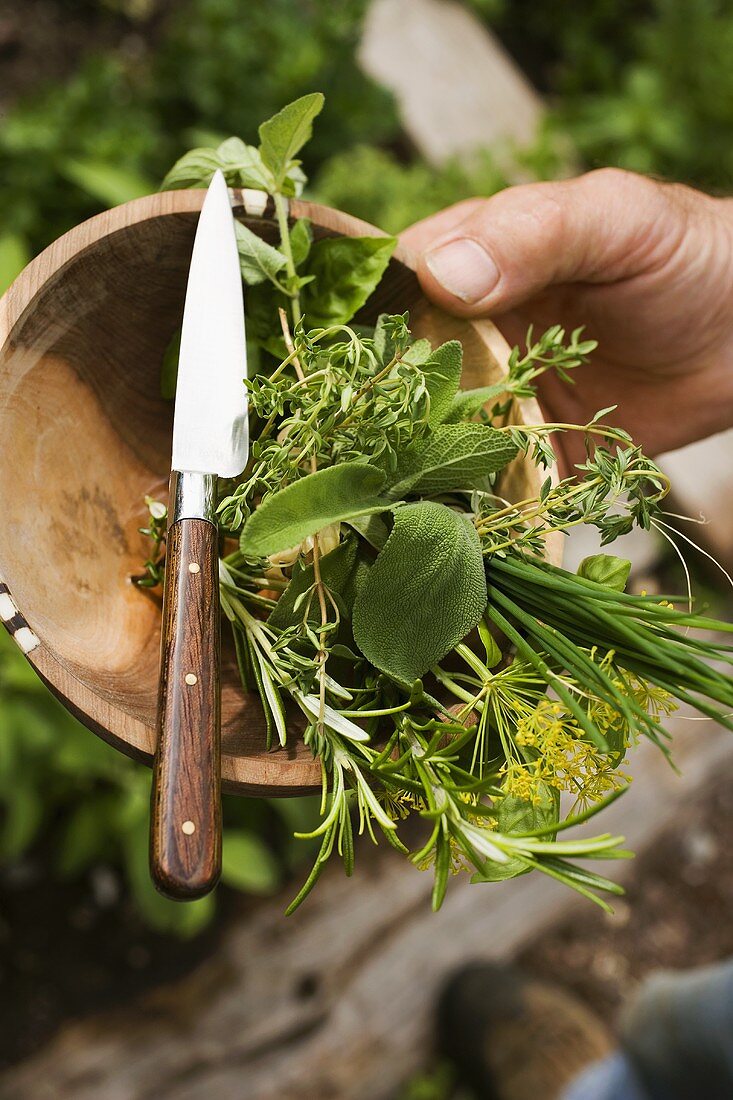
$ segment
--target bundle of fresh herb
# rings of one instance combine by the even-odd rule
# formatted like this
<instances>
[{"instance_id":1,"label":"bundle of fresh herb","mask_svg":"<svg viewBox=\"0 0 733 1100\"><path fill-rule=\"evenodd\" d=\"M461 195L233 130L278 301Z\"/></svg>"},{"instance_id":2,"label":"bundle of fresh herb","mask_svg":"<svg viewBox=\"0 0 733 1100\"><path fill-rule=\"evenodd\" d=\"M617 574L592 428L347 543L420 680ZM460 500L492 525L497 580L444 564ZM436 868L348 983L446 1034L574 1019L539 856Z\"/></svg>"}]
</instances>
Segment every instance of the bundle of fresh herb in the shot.
<instances>
[{"instance_id":1,"label":"bundle of fresh herb","mask_svg":"<svg viewBox=\"0 0 733 1100\"><path fill-rule=\"evenodd\" d=\"M441 905L450 871L468 868L476 881L494 881L537 869L606 906L598 892L619 892L618 886L574 861L623 857L622 838L556 839L560 832L593 816L627 787L622 768L627 749L643 734L667 751L662 721L682 700L733 729L733 683L707 659L731 663L730 649L695 636L695 628L732 629L677 608L671 599L625 594L629 563L605 554L586 560L576 576L542 559L547 535L584 523L596 526L607 544L633 527L656 523L667 480L622 430L603 425L604 409L588 424L511 425L511 402L532 394L539 374L555 369L567 382L595 345L556 326L511 355L508 378L494 386L461 392L462 347L456 340L436 347L410 336L407 315L382 315L372 330L349 322L376 288L396 242L386 237L313 239L307 219L289 223L285 198L299 192L305 180L298 157L324 100L316 93L294 102L260 127L259 149L232 137L215 149L193 149L172 168L163 187L205 186L219 166L231 185L258 188L273 196L280 236L278 248L238 225L249 337L260 351L249 381L252 456L239 482L228 486L219 507L220 522L240 547L221 561L221 603L234 635L243 689L260 693L271 746L286 744L286 698L303 713L305 741L322 764L322 820L310 836L323 838L314 869L290 909L301 903L335 848L351 874L354 824L409 854L397 834L398 821L414 812L430 823L426 841L410 859L435 871L434 906ZM536 498L509 502L498 495L496 476L521 452L545 468L552 463L551 436L564 430L583 433L588 460L558 484L548 476ZM151 502L152 551L142 583L160 580L163 531L159 507ZM164 367L164 389L174 389L175 349Z\"/></svg>"}]
</instances>

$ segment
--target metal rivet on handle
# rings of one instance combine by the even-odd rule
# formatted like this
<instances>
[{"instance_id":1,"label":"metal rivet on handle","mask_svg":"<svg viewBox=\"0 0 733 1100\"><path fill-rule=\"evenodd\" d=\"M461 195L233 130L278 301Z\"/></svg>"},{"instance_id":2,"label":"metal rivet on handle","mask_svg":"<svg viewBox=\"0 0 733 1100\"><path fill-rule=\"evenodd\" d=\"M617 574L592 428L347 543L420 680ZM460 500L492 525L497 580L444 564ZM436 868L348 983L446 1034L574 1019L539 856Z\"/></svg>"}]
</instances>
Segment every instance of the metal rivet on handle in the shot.
<instances>
[{"instance_id":1,"label":"metal rivet on handle","mask_svg":"<svg viewBox=\"0 0 733 1100\"><path fill-rule=\"evenodd\" d=\"M200 573L200 567L198 563L191 562L188 567L190 573L195 574Z\"/></svg>"},{"instance_id":2,"label":"metal rivet on handle","mask_svg":"<svg viewBox=\"0 0 733 1100\"><path fill-rule=\"evenodd\" d=\"M196 831L196 827L193 821L189 820L183 822L181 826L182 832L186 835L191 835Z\"/></svg>"},{"instance_id":3,"label":"metal rivet on handle","mask_svg":"<svg viewBox=\"0 0 733 1100\"><path fill-rule=\"evenodd\" d=\"M187 685L192 686L196 684L198 680L197 676L193 673L188 673L185 677L185 681Z\"/></svg>"}]
</instances>

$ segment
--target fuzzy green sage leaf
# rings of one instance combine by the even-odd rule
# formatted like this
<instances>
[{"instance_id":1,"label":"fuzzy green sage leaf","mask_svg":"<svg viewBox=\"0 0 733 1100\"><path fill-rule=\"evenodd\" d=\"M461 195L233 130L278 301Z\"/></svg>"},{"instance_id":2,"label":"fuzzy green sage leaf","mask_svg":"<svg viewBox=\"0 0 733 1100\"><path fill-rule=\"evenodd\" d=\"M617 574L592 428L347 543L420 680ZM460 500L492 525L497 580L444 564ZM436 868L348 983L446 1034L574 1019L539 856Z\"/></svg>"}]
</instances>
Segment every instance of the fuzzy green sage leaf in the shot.
<instances>
[{"instance_id":1,"label":"fuzzy green sage leaf","mask_svg":"<svg viewBox=\"0 0 733 1100\"><path fill-rule=\"evenodd\" d=\"M410 684L422 676L473 629L482 617L487 601L486 582L480 544L475 529L465 517L438 503L420 502L402 507L395 512L394 528L384 548L378 556L357 596L353 611L354 637L360 649L372 664L400 682Z\"/></svg>"},{"instance_id":2,"label":"fuzzy green sage leaf","mask_svg":"<svg viewBox=\"0 0 733 1100\"><path fill-rule=\"evenodd\" d=\"M439 426L424 439L408 448L400 458L396 473L397 481L391 486L390 495L396 500L409 493L429 496L455 490L467 490L483 487L487 477L503 468L517 453L516 445L505 433L486 425L474 423Z\"/></svg>"},{"instance_id":3,"label":"fuzzy green sage leaf","mask_svg":"<svg viewBox=\"0 0 733 1100\"><path fill-rule=\"evenodd\" d=\"M328 525L389 508L391 503L378 495L384 486L385 476L381 471L364 462L354 461L320 470L296 481L265 499L248 520L243 529L240 542L242 553L250 559L265 557L297 545L306 538Z\"/></svg>"},{"instance_id":4,"label":"fuzzy green sage leaf","mask_svg":"<svg viewBox=\"0 0 733 1100\"><path fill-rule=\"evenodd\" d=\"M429 422L432 427L442 423L448 414L459 387L462 367L462 346L458 340L450 340L434 350L427 361L422 366L431 403Z\"/></svg>"}]
</instances>

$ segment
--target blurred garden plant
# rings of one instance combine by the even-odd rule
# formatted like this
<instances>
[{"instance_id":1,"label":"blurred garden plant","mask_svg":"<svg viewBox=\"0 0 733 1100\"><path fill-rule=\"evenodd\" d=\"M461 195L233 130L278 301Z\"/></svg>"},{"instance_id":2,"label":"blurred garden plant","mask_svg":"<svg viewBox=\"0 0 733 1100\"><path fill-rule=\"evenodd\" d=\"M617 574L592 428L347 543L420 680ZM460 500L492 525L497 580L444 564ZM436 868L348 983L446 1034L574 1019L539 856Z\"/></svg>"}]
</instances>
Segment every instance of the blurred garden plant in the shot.
<instances>
[{"instance_id":1,"label":"blurred garden plant","mask_svg":"<svg viewBox=\"0 0 733 1100\"><path fill-rule=\"evenodd\" d=\"M62 879L79 877L98 862L120 867L140 914L155 929L185 937L195 934L212 917L215 903L212 895L185 907L164 899L152 886L148 870L148 821L150 790L150 770L131 761L83 728L49 693L11 639L0 630L0 864L12 864L43 850L44 868ZM286 865L258 837L265 824L277 835L278 811L265 803L226 800L228 827L225 831L223 881L247 893L268 894L277 886ZM298 820L303 801L284 809L289 827Z\"/></svg>"}]
</instances>

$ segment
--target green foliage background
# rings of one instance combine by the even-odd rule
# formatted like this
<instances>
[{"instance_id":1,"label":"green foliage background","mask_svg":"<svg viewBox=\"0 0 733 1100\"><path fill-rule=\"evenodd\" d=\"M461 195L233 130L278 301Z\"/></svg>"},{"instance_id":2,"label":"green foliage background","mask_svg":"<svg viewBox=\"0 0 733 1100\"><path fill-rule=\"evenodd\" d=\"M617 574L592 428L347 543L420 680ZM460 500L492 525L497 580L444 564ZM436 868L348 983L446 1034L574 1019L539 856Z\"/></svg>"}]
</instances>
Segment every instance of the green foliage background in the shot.
<instances>
[{"instance_id":1,"label":"green foliage background","mask_svg":"<svg viewBox=\"0 0 733 1100\"><path fill-rule=\"evenodd\" d=\"M117 51L87 58L71 78L17 101L0 121L0 289L5 287L34 253L72 226L101 209L151 191L183 150L235 133L251 141L259 122L296 97L317 88L326 94L327 106L316 127L308 162L314 196L394 231L448 204L474 194L490 195L507 183L488 149L467 169L453 162L436 172L411 152L389 95L362 75L353 60L366 0L271 0L265 5L236 0L188 0L175 6L152 50L141 60ZM559 134L585 167L613 164L679 179L711 189L729 190L733 173L732 111L733 0L512 0L474 0L466 5L496 31L551 105L547 132L523 158L530 173L545 179L559 170L552 144ZM0 636L0 861L13 862L38 842L52 821L56 837L55 873L74 877L102 858L122 866L144 916L160 929L192 935L211 914L210 900L191 907L172 906L156 896L148 884L145 839L149 775L86 732L53 701L9 642ZM302 800L281 804L228 800L225 878L240 889L261 892L272 889L289 864L288 831L310 811ZM258 840L266 832L275 838L274 848Z\"/></svg>"}]
</instances>

